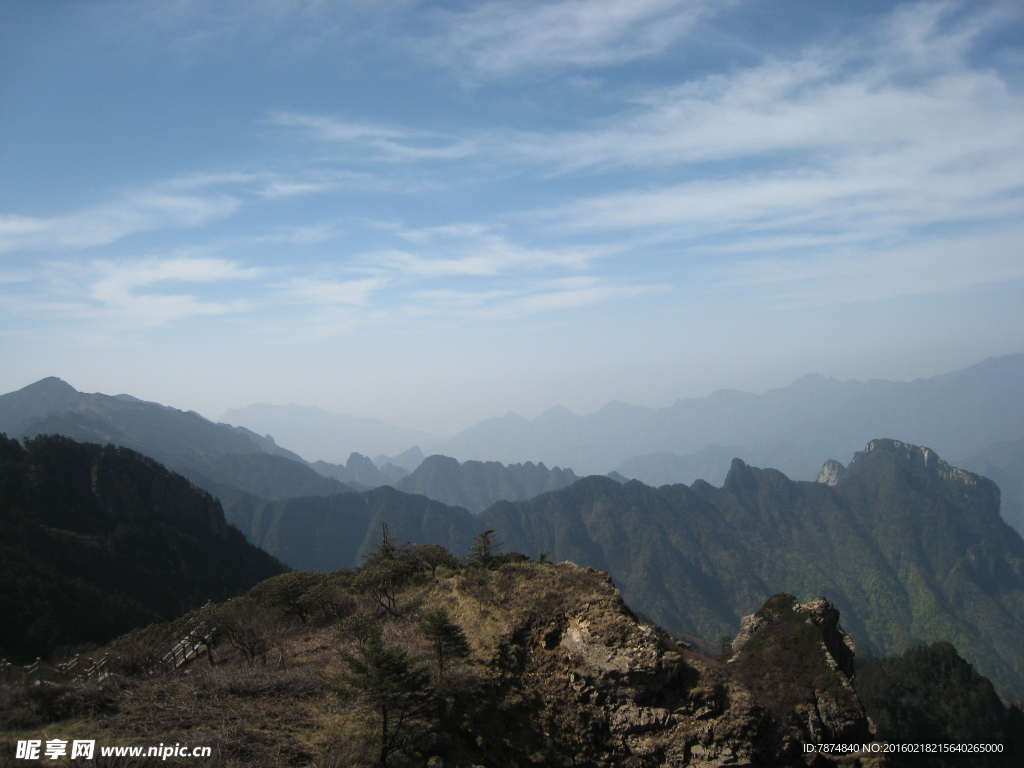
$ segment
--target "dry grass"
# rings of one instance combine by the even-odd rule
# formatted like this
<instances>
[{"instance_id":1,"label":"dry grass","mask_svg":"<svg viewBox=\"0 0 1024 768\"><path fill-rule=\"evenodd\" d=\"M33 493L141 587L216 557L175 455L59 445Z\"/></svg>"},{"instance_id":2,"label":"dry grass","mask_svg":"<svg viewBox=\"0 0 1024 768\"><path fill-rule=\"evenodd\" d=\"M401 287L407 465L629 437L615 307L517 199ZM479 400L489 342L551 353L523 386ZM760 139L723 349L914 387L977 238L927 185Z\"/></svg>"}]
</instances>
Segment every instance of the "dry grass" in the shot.
<instances>
[{"instance_id":1,"label":"dry grass","mask_svg":"<svg viewBox=\"0 0 1024 768\"><path fill-rule=\"evenodd\" d=\"M273 642L265 664L250 665L239 650L223 643L215 648L216 665L201 657L174 674L123 676L102 685L70 686L63 690L0 690L0 724L15 738L89 738L101 745L183 744L212 747L216 766L301 766L308 768L372 765L373 732L341 681L345 667L342 652L356 653L356 643L340 633L338 616L322 616L303 624L294 618L275 620ZM508 563L493 571L438 571L435 579L416 582L398 596L399 617L381 616L384 644L427 664L432 650L417 624L424 613L441 608L464 630L473 652L468 659L455 661L436 684L437 706L435 730L421 753L393 759L393 765L423 765L432 753L444 752L446 765L472 765L469 755L499 754L504 751L541 755L547 750L542 732L531 719L544 709L538 692L510 675L525 657L521 652L542 642L542 630L567 611L616 597L611 583L574 566ZM341 601L357 612L369 610L367 599L353 595ZM155 628L142 636L164 639L165 632ZM146 649L133 646L133 653L145 655ZM169 758L165 765L186 764ZM550 727L563 725L552 719Z\"/></svg>"}]
</instances>

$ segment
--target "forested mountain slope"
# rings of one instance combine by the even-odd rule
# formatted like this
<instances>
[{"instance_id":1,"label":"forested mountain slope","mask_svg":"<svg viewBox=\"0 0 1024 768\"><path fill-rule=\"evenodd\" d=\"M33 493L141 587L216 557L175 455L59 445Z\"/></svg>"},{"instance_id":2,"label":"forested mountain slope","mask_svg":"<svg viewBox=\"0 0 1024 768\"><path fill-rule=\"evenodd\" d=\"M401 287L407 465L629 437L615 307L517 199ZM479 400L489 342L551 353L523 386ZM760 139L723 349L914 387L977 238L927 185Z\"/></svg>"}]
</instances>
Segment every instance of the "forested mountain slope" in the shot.
<instances>
[{"instance_id":1,"label":"forested mountain slope","mask_svg":"<svg viewBox=\"0 0 1024 768\"><path fill-rule=\"evenodd\" d=\"M358 565L380 535L382 523L387 523L395 539L401 542L442 544L457 552L465 552L482 525L480 520L462 508L448 506L420 495L405 494L387 485L369 491L269 501L252 496L235 497L226 506L227 519L241 529L250 540L293 568L329 571Z\"/></svg>"},{"instance_id":2,"label":"forested mountain slope","mask_svg":"<svg viewBox=\"0 0 1024 768\"><path fill-rule=\"evenodd\" d=\"M999 517L999 490L991 481L949 466L932 451L891 440L875 440L845 469L833 461L819 482L793 482L777 471L756 469L736 460L722 489L700 482L655 489L634 481L623 485L602 477L589 477L566 489L524 502L498 504L483 513L482 522L499 532L507 547L534 556L547 549L554 560L566 559L609 571L633 606L670 630L712 639L731 632L737 620L775 592L788 591L805 600L826 593L843 611L845 624L869 654L896 654L915 641L949 640L984 673L993 678L1004 695L1021 697L1024 685L1024 541Z\"/></svg>"},{"instance_id":3,"label":"forested mountain slope","mask_svg":"<svg viewBox=\"0 0 1024 768\"><path fill-rule=\"evenodd\" d=\"M63 437L43 436L20 443L0 435L0 617L0 655L11 660L30 660L66 645L104 642L137 626L172 618L211 599L222 600L249 589L254 583L285 570L279 562L245 541L240 532L226 523L220 504L179 475L128 449L79 443Z\"/></svg>"}]
</instances>

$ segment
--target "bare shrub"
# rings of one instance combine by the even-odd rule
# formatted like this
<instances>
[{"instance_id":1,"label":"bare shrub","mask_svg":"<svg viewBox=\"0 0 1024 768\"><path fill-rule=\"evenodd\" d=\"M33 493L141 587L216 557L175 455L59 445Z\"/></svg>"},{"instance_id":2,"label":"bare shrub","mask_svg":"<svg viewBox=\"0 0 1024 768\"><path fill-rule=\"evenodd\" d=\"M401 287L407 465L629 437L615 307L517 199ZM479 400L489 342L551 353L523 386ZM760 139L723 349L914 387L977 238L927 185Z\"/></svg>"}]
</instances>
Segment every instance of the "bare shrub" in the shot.
<instances>
[{"instance_id":1,"label":"bare shrub","mask_svg":"<svg viewBox=\"0 0 1024 768\"><path fill-rule=\"evenodd\" d=\"M83 682L60 685L24 686L0 686L0 730L8 731L32 729L51 723L106 714L116 711L117 688L112 683Z\"/></svg>"},{"instance_id":2,"label":"bare shrub","mask_svg":"<svg viewBox=\"0 0 1024 768\"><path fill-rule=\"evenodd\" d=\"M276 614L259 603L247 597L241 597L229 601L220 606L210 619L214 623L217 636L227 642L242 654L247 666L252 666L258 661L265 665L269 651L280 641L282 630Z\"/></svg>"}]
</instances>

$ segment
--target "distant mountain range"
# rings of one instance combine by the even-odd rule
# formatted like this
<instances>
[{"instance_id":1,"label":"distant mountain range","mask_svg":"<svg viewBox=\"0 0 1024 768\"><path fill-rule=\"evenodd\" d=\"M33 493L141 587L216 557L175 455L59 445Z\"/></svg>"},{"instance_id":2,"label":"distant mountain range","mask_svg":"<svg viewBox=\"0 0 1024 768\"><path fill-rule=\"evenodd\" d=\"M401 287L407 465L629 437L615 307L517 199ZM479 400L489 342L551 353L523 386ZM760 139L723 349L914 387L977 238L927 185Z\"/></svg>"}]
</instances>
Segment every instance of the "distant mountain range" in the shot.
<instances>
[{"instance_id":1,"label":"distant mountain range","mask_svg":"<svg viewBox=\"0 0 1024 768\"><path fill-rule=\"evenodd\" d=\"M355 417L337 416L316 408L260 405L226 412L224 419L270 435L309 458L331 453L339 463L349 450L375 456L379 443L390 445L381 451L389 456L409 446L422 446L427 454L444 455L460 461L499 462L508 465L535 462L572 469L577 475L616 473L655 486L701 480L721 485L734 457L753 465L773 467L796 479L812 479L826 459L850 455L881 434L915 444L926 445L966 467L996 466L985 463L995 445L1024 440L1024 353L993 358L959 371L909 382L837 380L809 374L788 386L759 395L724 389L704 398L680 400L665 409L610 403L595 413L581 417L558 405L530 421L511 412L500 418L486 420L450 438L435 439L418 432ZM1006 483L1007 519L1024 532L1024 493L1015 490L1022 481ZM322 473L364 487L382 483L401 486L401 470L383 473L372 481L358 480L354 475L318 468ZM393 467L413 471L418 464L407 457L374 459L379 469L390 461ZM423 457L418 447L411 449L414 456Z\"/></svg>"},{"instance_id":2,"label":"distant mountain range","mask_svg":"<svg viewBox=\"0 0 1024 768\"><path fill-rule=\"evenodd\" d=\"M567 487L579 479L572 470L557 468L548 469L543 463L537 464L530 462L506 466L498 462L467 461L462 464L450 457L434 455L427 458L411 473L392 484L399 490L413 494L421 494L449 505L462 507L474 513L479 513L499 500L516 501L529 499L544 493Z\"/></svg>"},{"instance_id":3,"label":"distant mountain range","mask_svg":"<svg viewBox=\"0 0 1024 768\"><path fill-rule=\"evenodd\" d=\"M369 456L401 453L412 446L433 444L439 440L439 436L410 428L392 425L379 420L331 413L319 407L310 407L293 404L282 406L261 403L228 410L221 416L221 421L246 427L258 433L272 435L274 440L293 449L311 461L319 460L332 464L344 463L354 451Z\"/></svg>"},{"instance_id":4,"label":"distant mountain range","mask_svg":"<svg viewBox=\"0 0 1024 768\"><path fill-rule=\"evenodd\" d=\"M839 381L814 375L805 376L789 386L757 395L724 389L705 398L680 400L667 408L646 408L615 402L588 416L578 416L558 406L529 421L512 413L479 423L448 440L430 447L430 451L458 458L507 462L538 461L570 468L584 475L613 471L655 485L701 479L720 484L733 457L778 469L795 478L812 479L825 459L852 454L880 434L931 448L958 461L999 442L1024 438L1024 353L991 359L960 371L910 382L868 381Z\"/></svg>"}]
</instances>

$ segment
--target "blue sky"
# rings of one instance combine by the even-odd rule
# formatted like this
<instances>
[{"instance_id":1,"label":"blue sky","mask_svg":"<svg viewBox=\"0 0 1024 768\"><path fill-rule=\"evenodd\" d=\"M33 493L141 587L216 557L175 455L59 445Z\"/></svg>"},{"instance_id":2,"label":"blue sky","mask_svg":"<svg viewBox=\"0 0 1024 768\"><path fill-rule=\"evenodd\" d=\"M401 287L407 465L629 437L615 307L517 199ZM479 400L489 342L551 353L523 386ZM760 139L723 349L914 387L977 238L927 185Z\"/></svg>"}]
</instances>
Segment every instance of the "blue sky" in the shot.
<instances>
[{"instance_id":1,"label":"blue sky","mask_svg":"<svg viewBox=\"0 0 1024 768\"><path fill-rule=\"evenodd\" d=\"M583 0L464 2L264 0L130 2L6 0L0 8L0 388L9 391L53 374L83 391L125 392L217 418L228 406L296 402L446 433L511 409L529 418L557 403L584 414L613 399L656 407L725 387L762 391L813 372L840 378L913 379L963 367L989 356L1024 351L1024 9L1020 2L827 2L823 0Z\"/></svg>"}]
</instances>

